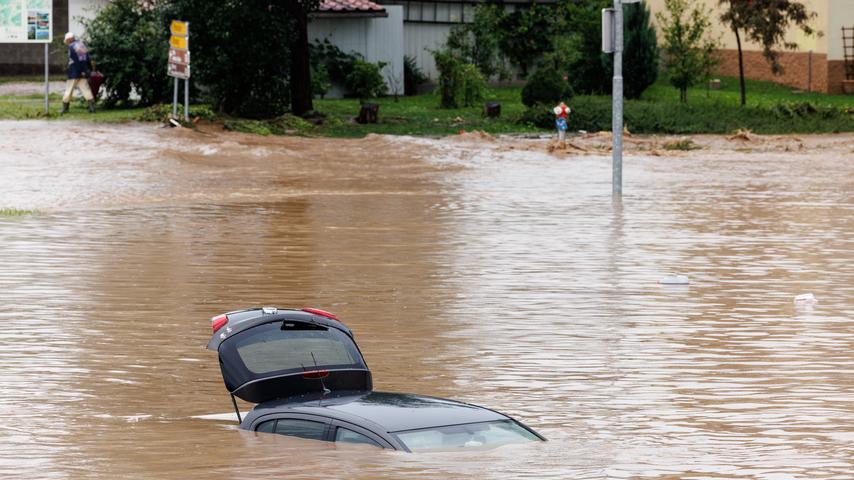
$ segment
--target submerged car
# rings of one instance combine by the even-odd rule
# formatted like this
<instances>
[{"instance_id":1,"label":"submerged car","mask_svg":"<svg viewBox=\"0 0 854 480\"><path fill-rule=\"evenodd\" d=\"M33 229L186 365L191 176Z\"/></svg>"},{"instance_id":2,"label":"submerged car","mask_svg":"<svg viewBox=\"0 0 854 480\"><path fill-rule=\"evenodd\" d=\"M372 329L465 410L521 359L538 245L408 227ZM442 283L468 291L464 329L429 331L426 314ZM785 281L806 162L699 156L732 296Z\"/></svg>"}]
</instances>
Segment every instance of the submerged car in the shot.
<instances>
[{"instance_id":1,"label":"submerged car","mask_svg":"<svg viewBox=\"0 0 854 480\"><path fill-rule=\"evenodd\" d=\"M465 448L487 448L510 443L546 440L541 435L513 418L486 408L446 399L416 395L373 391L372 376L350 330L333 314L317 309L281 309L266 307L231 312L211 318L213 334L207 348L218 352L224 383L231 395L242 429L334 442L367 444L383 448L407 451L441 450ZM242 419L237 407L236 397L258 405Z\"/></svg>"}]
</instances>

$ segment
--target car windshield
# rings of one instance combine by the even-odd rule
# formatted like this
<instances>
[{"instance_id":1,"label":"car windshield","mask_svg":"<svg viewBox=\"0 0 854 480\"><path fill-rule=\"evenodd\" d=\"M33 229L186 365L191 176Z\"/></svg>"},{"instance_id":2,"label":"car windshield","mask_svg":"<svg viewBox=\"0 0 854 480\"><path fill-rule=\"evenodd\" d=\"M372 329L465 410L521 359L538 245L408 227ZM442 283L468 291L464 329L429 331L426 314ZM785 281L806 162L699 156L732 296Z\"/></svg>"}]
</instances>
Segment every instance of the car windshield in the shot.
<instances>
[{"instance_id":1,"label":"car windshield","mask_svg":"<svg viewBox=\"0 0 854 480\"><path fill-rule=\"evenodd\" d=\"M494 447L506 444L541 440L536 435L511 420L496 421L448 426L406 431L394 432L397 436L411 451L444 450L474 448L485 448Z\"/></svg>"},{"instance_id":2,"label":"car windshield","mask_svg":"<svg viewBox=\"0 0 854 480\"><path fill-rule=\"evenodd\" d=\"M237 339L236 350L245 367L254 374L265 374L285 370L312 370L318 367L339 366L347 366L361 363L352 341L343 333L337 330L294 322L285 322L256 328L243 334Z\"/></svg>"}]
</instances>

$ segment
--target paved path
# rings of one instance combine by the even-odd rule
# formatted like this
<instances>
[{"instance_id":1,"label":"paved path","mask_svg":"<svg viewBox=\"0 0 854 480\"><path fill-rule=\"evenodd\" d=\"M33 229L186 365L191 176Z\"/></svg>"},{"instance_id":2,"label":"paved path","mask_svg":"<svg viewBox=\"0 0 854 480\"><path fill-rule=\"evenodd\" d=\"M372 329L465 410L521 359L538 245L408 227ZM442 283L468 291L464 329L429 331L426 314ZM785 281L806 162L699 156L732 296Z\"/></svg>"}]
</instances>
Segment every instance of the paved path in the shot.
<instances>
[{"instance_id":1,"label":"paved path","mask_svg":"<svg viewBox=\"0 0 854 480\"><path fill-rule=\"evenodd\" d=\"M16 96L23 95L40 94L44 92L44 82L10 82L6 83L0 84L0 96ZM49 87L51 93L63 93L65 86L65 81L51 81Z\"/></svg>"}]
</instances>

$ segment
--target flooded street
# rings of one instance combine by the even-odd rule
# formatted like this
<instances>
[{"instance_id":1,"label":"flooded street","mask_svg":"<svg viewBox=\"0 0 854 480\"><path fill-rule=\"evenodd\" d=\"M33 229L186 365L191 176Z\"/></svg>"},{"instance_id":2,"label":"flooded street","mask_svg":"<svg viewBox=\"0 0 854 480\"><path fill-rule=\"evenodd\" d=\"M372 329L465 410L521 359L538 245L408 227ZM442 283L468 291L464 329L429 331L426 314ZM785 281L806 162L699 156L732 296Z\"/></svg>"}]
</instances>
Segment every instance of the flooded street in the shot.
<instances>
[{"instance_id":1,"label":"flooded street","mask_svg":"<svg viewBox=\"0 0 854 480\"><path fill-rule=\"evenodd\" d=\"M0 208L36 210L34 215L0 217L0 477L65 479L230 478L445 478L854 479L854 136L815 137L764 144L718 138L698 139L704 150L662 153L650 146L625 158L623 201L611 202L611 158L605 154L549 155L544 141L483 139L476 136L437 140L371 136L360 140L277 138L165 129L149 124L98 125L67 122L0 122ZM324 308L335 313L352 328L374 376L375 389L448 397L501 410L540 431L550 442L463 453L404 454L238 431L235 422L198 417L233 410L213 352L205 350L213 314L259 305ZM662 286L657 282L671 271L689 276L690 286ZM819 301L813 308L795 307L793 297L811 291Z\"/></svg>"}]
</instances>

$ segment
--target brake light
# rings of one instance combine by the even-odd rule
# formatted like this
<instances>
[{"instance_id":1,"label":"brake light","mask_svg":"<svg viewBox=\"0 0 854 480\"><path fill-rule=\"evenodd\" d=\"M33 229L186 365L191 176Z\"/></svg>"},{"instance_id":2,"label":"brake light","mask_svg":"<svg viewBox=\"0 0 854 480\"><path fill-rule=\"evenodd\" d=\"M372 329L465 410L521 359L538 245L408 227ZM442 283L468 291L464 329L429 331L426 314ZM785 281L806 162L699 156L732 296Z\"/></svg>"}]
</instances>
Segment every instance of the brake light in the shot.
<instances>
[{"instance_id":1,"label":"brake light","mask_svg":"<svg viewBox=\"0 0 854 480\"><path fill-rule=\"evenodd\" d=\"M212 333L216 333L220 329L227 324L228 318L226 314L222 314L211 318Z\"/></svg>"},{"instance_id":2,"label":"brake light","mask_svg":"<svg viewBox=\"0 0 854 480\"><path fill-rule=\"evenodd\" d=\"M329 370L314 370L312 371L308 371L303 373L303 378L308 379L319 379L326 378L329 374Z\"/></svg>"},{"instance_id":3,"label":"brake light","mask_svg":"<svg viewBox=\"0 0 854 480\"><path fill-rule=\"evenodd\" d=\"M337 316L329 312L323 310L312 308L303 308L302 311L309 313L319 315L331 319L338 321L339 320Z\"/></svg>"}]
</instances>

